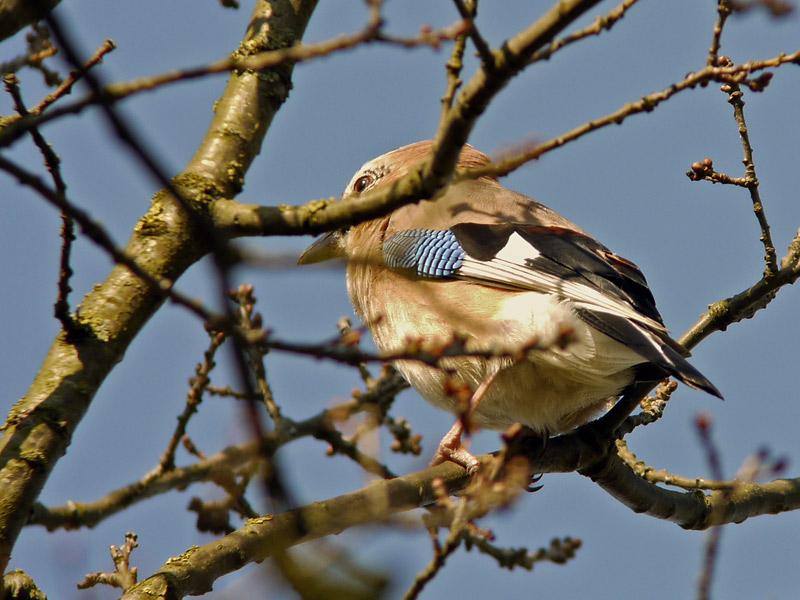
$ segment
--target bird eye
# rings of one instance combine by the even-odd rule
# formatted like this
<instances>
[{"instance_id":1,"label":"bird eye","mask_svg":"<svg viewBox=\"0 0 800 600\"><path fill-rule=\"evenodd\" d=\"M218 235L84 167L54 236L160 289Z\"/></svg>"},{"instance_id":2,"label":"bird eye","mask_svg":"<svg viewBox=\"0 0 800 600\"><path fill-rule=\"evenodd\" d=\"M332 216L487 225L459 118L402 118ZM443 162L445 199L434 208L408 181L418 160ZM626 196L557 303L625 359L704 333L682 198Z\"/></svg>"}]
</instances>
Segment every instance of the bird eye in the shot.
<instances>
[{"instance_id":1,"label":"bird eye","mask_svg":"<svg viewBox=\"0 0 800 600\"><path fill-rule=\"evenodd\" d=\"M363 192L369 185L373 183L374 179L372 175L367 174L360 177L356 180L353 186L353 190L357 193Z\"/></svg>"}]
</instances>

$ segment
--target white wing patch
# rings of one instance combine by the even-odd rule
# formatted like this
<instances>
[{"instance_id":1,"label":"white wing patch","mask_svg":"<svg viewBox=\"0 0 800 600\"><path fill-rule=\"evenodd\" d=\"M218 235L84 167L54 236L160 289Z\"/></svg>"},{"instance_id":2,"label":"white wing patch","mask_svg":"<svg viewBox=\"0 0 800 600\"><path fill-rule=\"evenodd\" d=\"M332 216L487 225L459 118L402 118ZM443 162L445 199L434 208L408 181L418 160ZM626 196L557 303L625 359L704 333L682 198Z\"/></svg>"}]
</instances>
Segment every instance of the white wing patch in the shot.
<instances>
[{"instance_id":1,"label":"white wing patch","mask_svg":"<svg viewBox=\"0 0 800 600\"><path fill-rule=\"evenodd\" d=\"M554 275L539 271L527 266L527 262L537 259L541 254L538 250L515 232L510 235L505 246L490 261L480 261L466 255L458 275L496 283L505 287L526 289L551 294L571 300L576 306L617 315L639 323L650 329L666 333L665 327L656 321L638 312L633 306L605 294L600 290L581 282L577 276L575 280L564 280Z\"/></svg>"}]
</instances>

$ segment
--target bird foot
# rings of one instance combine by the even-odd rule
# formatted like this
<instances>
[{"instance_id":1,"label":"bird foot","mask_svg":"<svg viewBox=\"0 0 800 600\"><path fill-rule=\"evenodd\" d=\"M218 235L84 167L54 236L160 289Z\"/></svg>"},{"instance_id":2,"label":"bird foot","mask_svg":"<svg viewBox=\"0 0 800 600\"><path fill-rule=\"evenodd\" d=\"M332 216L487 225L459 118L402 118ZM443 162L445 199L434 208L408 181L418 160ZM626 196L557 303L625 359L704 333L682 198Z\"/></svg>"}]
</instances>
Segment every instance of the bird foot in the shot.
<instances>
[{"instance_id":1,"label":"bird foot","mask_svg":"<svg viewBox=\"0 0 800 600\"><path fill-rule=\"evenodd\" d=\"M480 468L480 463L477 458L468 451L464 446L461 438L463 431L463 424L459 419L442 439L439 444L430 465L434 466L448 461L453 462L466 469L469 475L473 475Z\"/></svg>"},{"instance_id":2,"label":"bird foot","mask_svg":"<svg viewBox=\"0 0 800 600\"><path fill-rule=\"evenodd\" d=\"M503 433L502 438L507 447L507 451L511 456L519 454L526 457L531 462L535 462L536 459L543 455L547 447L548 437L547 433L538 433L527 427L522 426L517 423L509 428ZM530 474L529 484L524 489L529 492L535 492L541 490L544 485L537 485L544 475L536 472Z\"/></svg>"}]
</instances>

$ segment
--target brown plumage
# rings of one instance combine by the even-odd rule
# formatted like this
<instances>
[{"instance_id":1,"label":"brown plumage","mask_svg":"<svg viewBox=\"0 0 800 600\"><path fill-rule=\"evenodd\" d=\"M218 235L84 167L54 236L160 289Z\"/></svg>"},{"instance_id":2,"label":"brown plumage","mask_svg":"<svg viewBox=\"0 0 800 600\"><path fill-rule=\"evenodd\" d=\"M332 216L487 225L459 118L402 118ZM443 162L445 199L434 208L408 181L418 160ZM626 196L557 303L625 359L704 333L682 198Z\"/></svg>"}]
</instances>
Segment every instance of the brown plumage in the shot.
<instances>
[{"instance_id":1,"label":"brown plumage","mask_svg":"<svg viewBox=\"0 0 800 600\"><path fill-rule=\"evenodd\" d=\"M458 382L482 391L474 399L474 423L498 430L517 422L543 433L563 432L588 420L635 380L636 365L659 361L657 366L693 385L718 394L714 387L666 345L678 347L666 334L639 269L592 240L575 224L529 197L504 188L495 178L484 177L453 184L441 198L405 206L388 215L329 235L310 248L300 262L310 262L335 254L347 257L347 290L357 313L369 327L377 346L384 352L397 352L413 339L443 344L455 334L465 336L469 349L514 351L534 340L551 348L530 352L525 360L515 362L508 358L453 358L442 364ZM497 234L497 226L511 225L502 241L506 254L515 260L484 262L492 257L468 256L453 277L435 278L407 269L391 269L386 266L384 242L399 232L435 230L441 232L463 223L484 224L488 232ZM425 141L402 147L366 163L352 178L343 195L344 200L397 180L431 152L431 142ZM420 394L435 405L456 413L456 400L445 390L445 372L413 361L398 361L396 367ZM505 268L536 274L537 260L547 267L543 281L559 270L569 273L580 294L504 281ZM575 250L560 263L530 244L542 230ZM458 170L485 165L489 157L466 145L458 160ZM452 432L438 456L450 457L461 431ZM572 331L572 342L563 348L554 344L565 329ZM585 254L588 261L586 269L567 270ZM640 296L627 302L625 289ZM646 307L648 315L638 312L637 306Z\"/></svg>"}]
</instances>

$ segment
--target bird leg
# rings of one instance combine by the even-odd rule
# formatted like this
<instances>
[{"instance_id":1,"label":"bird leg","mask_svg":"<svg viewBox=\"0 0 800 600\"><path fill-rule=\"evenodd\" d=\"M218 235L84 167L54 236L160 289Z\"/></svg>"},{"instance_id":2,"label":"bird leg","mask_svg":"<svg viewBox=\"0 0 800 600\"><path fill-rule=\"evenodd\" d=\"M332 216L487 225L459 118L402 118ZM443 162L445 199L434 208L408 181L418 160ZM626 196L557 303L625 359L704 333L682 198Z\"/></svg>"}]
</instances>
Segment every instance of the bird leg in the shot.
<instances>
[{"instance_id":1,"label":"bird leg","mask_svg":"<svg viewBox=\"0 0 800 600\"><path fill-rule=\"evenodd\" d=\"M447 461L453 462L465 468L470 475L476 472L479 466L479 462L464 446L462 440L462 435L464 431L464 425L462 419L458 418L451 428L440 441L431 463L431 467Z\"/></svg>"},{"instance_id":2,"label":"bird leg","mask_svg":"<svg viewBox=\"0 0 800 600\"><path fill-rule=\"evenodd\" d=\"M465 448L462 441L462 436L466 430L468 434L470 430L470 420L472 416L499 372L498 370L487 377L478 387L472 395L466 410L458 418L451 428L441 440L431 462L431 467L447 461L453 462L465 468L470 475L474 474L480 466L479 460Z\"/></svg>"}]
</instances>

